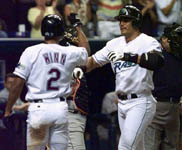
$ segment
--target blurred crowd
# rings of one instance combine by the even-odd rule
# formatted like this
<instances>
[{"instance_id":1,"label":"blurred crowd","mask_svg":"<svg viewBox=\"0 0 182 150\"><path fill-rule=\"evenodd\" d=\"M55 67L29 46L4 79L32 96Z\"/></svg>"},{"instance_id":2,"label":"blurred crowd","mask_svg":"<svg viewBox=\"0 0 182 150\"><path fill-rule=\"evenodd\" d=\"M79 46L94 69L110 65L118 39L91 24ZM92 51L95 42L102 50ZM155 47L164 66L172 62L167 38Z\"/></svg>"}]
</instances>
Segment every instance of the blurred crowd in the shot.
<instances>
[{"instance_id":1,"label":"blurred crowd","mask_svg":"<svg viewBox=\"0 0 182 150\"><path fill-rule=\"evenodd\" d=\"M138 8L142 11L143 19L143 23L141 29L141 31L149 35L156 37L160 37L165 26L170 24L174 22L182 23L182 0L118 0L7 0L5 1L1 1L0 18L0 37L3 38L23 37L26 38L42 38L40 33L40 29L42 18L48 14L57 14L64 18L65 22L65 27L70 25L68 18L70 13L77 13L83 25L83 29L88 38L104 38L108 39L116 37L120 35L119 22L113 18L118 15L119 11L124 5L128 4L132 4Z\"/></svg>"}]
</instances>

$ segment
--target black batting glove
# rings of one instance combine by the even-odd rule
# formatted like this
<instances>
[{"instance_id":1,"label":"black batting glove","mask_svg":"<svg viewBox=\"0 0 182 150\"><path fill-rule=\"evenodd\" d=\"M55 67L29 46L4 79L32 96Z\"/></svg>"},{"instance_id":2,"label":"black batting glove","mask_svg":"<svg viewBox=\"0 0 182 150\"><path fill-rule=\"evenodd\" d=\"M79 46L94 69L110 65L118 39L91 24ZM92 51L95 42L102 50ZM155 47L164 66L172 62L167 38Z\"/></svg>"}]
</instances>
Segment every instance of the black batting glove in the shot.
<instances>
[{"instance_id":1,"label":"black batting glove","mask_svg":"<svg viewBox=\"0 0 182 150\"><path fill-rule=\"evenodd\" d=\"M119 60L132 62L137 63L138 58L138 54L126 53L121 52L117 51L118 52L114 51L112 51L108 53L108 56L107 56L110 61L114 63Z\"/></svg>"},{"instance_id":2,"label":"black batting glove","mask_svg":"<svg viewBox=\"0 0 182 150\"><path fill-rule=\"evenodd\" d=\"M81 23L79 18L77 18L77 14L75 13L70 13L70 17L69 15L68 18L70 22L73 27L82 26L82 23Z\"/></svg>"},{"instance_id":3,"label":"black batting glove","mask_svg":"<svg viewBox=\"0 0 182 150\"><path fill-rule=\"evenodd\" d=\"M126 53L124 53L124 57L123 60L126 61L137 63L138 58L138 54Z\"/></svg>"}]
</instances>

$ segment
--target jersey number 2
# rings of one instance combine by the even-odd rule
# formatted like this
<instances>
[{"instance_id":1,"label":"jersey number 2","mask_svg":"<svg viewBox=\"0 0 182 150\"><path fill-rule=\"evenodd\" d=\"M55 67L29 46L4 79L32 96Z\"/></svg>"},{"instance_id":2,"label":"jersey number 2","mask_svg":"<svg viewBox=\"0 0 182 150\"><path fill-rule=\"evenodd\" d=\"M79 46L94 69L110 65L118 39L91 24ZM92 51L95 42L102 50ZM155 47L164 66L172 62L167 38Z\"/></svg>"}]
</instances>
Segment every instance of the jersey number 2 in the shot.
<instances>
[{"instance_id":1,"label":"jersey number 2","mask_svg":"<svg viewBox=\"0 0 182 150\"><path fill-rule=\"evenodd\" d=\"M48 80L47 85L47 90L59 90L59 87L58 86L54 86L52 85L54 81L55 82L58 81L61 75L60 71L57 69L52 69L47 73L51 74L55 74L55 77L52 77Z\"/></svg>"}]
</instances>

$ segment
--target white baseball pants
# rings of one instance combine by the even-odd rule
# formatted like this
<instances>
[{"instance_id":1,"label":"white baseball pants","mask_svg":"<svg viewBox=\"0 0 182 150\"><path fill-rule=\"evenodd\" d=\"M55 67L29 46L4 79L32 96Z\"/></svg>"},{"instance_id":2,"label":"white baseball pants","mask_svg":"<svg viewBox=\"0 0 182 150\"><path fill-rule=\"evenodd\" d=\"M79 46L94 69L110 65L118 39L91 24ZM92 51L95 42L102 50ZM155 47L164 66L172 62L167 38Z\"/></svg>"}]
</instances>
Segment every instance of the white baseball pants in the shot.
<instances>
[{"instance_id":1,"label":"white baseball pants","mask_svg":"<svg viewBox=\"0 0 182 150\"><path fill-rule=\"evenodd\" d=\"M27 150L45 150L45 145L49 145L50 150L67 150L68 142L68 107L66 102L62 102L58 101L59 102L54 102L44 103L46 102L38 103L31 103L28 110L27 129Z\"/></svg>"},{"instance_id":2,"label":"white baseball pants","mask_svg":"<svg viewBox=\"0 0 182 150\"><path fill-rule=\"evenodd\" d=\"M151 122L155 113L156 109L156 102L152 95L147 95L144 97L130 99L123 101L119 100L118 107L118 117L121 134L118 147L119 150L144 150L144 145L143 141L144 132L146 128Z\"/></svg>"}]
</instances>

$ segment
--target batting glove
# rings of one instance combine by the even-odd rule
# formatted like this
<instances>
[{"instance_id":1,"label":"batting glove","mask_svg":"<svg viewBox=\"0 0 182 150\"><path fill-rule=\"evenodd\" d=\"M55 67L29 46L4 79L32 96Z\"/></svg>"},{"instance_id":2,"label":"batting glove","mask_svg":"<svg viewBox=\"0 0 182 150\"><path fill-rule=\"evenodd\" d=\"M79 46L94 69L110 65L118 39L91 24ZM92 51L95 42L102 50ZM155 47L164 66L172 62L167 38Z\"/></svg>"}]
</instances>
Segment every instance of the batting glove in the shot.
<instances>
[{"instance_id":1,"label":"batting glove","mask_svg":"<svg viewBox=\"0 0 182 150\"><path fill-rule=\"evenodd\" d=\"M81 79L82 78L84 74L81 68L77 67L73 70L72 77L75 79Z\"/></svg>"},{"instance_id":2,"label":"batting glove","mask_svg":"<svg viewBox=\"0 0 182 150\"><path fill-rule=\"evenodd\" d=\"M111 51L110 53L109 51L108 58L109 60L114 63L119 60L123 60L124 56L124 53L120 52Z\"/></svg>"}]
</instances>

